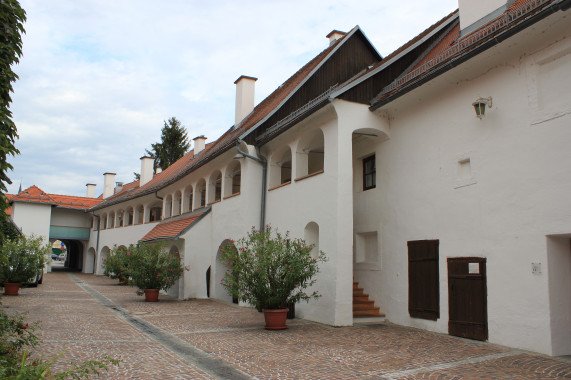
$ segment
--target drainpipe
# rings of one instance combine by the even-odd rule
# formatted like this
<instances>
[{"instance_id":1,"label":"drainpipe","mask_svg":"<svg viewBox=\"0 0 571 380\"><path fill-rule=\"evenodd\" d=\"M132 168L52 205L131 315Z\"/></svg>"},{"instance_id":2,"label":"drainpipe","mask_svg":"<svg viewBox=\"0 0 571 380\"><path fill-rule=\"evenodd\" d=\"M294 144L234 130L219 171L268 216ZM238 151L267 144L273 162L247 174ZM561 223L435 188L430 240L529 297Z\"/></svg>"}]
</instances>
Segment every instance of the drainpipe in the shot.
<instances>
[{"instance_id":1,"label":"drainpipe","mask_svg":"<svg viewBox=\"0 0 571 380\"><path fill-rule=\"evenodd\" d=\"M260 154L259 147L256 147L256 153L258 157L253 156L248 154L244 152L240 149L240 145L243 141L238 139L237 144L237 149L238 153L245 157L249 158L261 164L263 169L262 178L262 185L261 204L260 227L260 231L265 231L265 221L266 199L266 193L267 171L267 160L264 156Z\"/></svg>"},{"instance_id":2,"label":"drainpipe","mask_svg":"<svg viewBox=\"0 0 571 380\"><path fill-rule=\"evenodd\" d=\"M100 227L100 215L95 215L94 211L92 211L93 216L96 217L97 217L97 229L96 248L96 253L94 256L93 269L93 273L95 276L96 272L96 261L97 257L99 254L99 247Z\"/></svg>"}]
</instances>

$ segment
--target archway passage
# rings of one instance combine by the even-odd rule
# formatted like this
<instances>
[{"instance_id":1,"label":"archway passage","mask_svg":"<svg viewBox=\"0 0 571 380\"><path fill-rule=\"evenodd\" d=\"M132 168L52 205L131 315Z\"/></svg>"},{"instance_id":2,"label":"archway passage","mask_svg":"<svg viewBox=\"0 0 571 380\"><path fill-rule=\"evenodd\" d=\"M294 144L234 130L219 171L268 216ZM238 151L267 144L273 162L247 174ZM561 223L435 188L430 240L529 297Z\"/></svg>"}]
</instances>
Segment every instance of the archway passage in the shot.
<instances>
[{"instance_id":1,"label":"archway passage","mask_svg":"<svg viewBox=\"0 0 571 380\"><path fill-rule=\"evenodd\" d=\"M65 260L64 258L63 266L58 266L52 265L52 271L72 271L81 272L83 268L83 245L80 240L68 239L58 239L62 242L66 249Z\"/></svg>"}]
</instances>

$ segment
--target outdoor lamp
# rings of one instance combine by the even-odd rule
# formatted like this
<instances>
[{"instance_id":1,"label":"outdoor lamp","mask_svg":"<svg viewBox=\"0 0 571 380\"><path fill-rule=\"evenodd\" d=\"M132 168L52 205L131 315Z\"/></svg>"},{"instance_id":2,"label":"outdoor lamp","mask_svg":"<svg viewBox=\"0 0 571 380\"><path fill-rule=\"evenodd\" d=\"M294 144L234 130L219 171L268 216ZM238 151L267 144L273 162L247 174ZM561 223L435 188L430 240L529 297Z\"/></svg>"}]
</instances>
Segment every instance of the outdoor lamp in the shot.
<instances>
[{"instance_id":1,"label":"outdoor lamp","mask_svg":"<svg viewBox=\"0 0 571 380\"><path fill-rule=\"evenodd\" d=\"M486 106L487 104L491 109L492 105L492 97L484 98L480 97L473 103L472 104L476 112L476 116L480 119L481 119L485 116L485 112Z\"/></svg>"}]
</instances>

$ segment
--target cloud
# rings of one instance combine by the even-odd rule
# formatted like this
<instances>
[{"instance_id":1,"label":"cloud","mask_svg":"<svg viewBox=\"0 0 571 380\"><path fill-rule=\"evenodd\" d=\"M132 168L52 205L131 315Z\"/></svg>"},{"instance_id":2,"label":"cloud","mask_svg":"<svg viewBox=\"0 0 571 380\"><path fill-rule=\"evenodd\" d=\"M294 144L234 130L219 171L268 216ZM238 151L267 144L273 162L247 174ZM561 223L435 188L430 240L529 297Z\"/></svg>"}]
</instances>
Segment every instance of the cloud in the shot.
<instances>
[{"instance_id":1,"label":"cloud","mask_svg":"<svg viewBox=\"0 0 571 380\"><path fill-rule=\"evenodd\" d=\"M12 109L20 137L17 146L22 153L10 161L15 169L9 175L15 183L8 190L15 192L21 180L24 187L35 184L48 192L84 195L86 182L98 183L98 191L102 190L104 171L117 172L117 181L132 181L132 172L140 169L139 158L152 143L159 141L164 120L174 115L188 128L190 138L204 133L212 142L234 123L234 80L243 74L258 77L256 85L256 102L261 101L309 60L328 46L325 34L334 29L349 30L358 24L382 55L387 55L457 7L456 0L428 2L405 0L398 2L367 0L357 2L345 0L322 1L278 0L270 2L247 0L238 2L227 0L216 1L174 0L159 3L153 0L100 0L95 2L20 0L28 16L24 41L24 57L15 69L21 78L15 85Z\"/></svg>"}]
</instances>

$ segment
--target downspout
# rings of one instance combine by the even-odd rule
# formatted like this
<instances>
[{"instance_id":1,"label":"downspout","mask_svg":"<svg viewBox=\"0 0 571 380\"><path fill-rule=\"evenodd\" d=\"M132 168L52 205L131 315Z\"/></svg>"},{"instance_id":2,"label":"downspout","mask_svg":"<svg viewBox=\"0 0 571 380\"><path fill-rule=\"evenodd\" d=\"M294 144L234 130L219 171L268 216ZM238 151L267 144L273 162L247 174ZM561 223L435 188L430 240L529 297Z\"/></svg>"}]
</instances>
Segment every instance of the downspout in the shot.
<instances>
[{"instance_id":1,"label":"downspout","mask_svg":"<svg viewBox=\"0 0 571 380\"><path fill-rule=\"evenodd\" d=\"M256 146L256 153L258 157L252 156L245 152L240 149L240 144L244 141L239 139L237 142L237 149L238 153L245 157L249 158L261 164L263 169L262 176L262 187L261 202L260 225L260 231L265 231L265 224L266 202L266 193L267 171L267 160L264 156L260 154L259 147Z\"/></svg>"},{"instance_id":2,"label":"downspout","mask_svg":"<svg viewBox=\"0 0 571 380\"><path fill-rule=\"evenodd\" d=\"M100 215L95 215L94 211L92 211L93 216L98 218L97 221L97 229L96 248L96 254L94 255L93 264L93 273L95 276L96 272L96 261L97 257L99 254L99 248L100 228Z\"/></svg>"}]
</instances>

